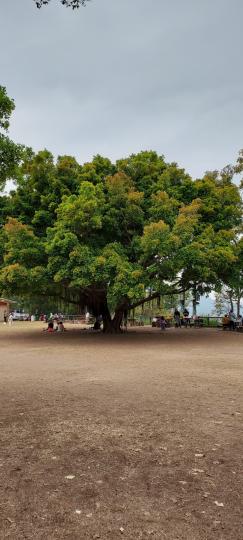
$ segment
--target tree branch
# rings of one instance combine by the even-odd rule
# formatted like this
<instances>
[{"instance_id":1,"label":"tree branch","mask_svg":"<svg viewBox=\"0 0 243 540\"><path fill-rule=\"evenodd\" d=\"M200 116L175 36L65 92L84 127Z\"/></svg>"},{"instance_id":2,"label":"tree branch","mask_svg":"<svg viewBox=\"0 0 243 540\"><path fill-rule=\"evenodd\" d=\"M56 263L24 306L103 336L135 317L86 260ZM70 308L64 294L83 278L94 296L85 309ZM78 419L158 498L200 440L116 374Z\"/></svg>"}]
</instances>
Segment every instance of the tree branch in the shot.
<instances>
[{"instance_id":1,"label":"tree branch","mask_svg":"<svg viewBox=\"0 0 243 540\"><path fill-rule=\"evenodd\" d=\"M159 293L155 293L151 295L147 297L146 297L143 299L132 304L129 304L127 308L129 310L133 309L137 307L154 299L159 297L160 295Z\"/></svg>"},{"instance_id":2,"label":"tree branch","mask_svg":"<svg viewBox=\"0 0 243 540\"><path fill-rule=\"evenodd\" d=\"M128 310L134 309L139 306L159 297L164 296L172 295L176 294L180 294L190 289L190 287L186 287L181 289L171 290L167 292L161 293L156 292L149 296L139 301L129 305L127 307Z\"/></svg>"}]
</instances>

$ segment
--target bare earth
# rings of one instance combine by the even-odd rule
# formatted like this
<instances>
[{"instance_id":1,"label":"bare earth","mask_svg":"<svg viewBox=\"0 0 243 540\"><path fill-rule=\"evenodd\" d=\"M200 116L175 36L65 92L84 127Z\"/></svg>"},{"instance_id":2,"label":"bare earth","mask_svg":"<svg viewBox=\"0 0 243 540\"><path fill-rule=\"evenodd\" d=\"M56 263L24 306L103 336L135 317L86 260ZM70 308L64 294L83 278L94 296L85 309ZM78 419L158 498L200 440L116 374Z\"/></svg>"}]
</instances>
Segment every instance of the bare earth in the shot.
<instances>
[{"instance_id":1,"label":"bare earth","mask_svg":"<svg viewBox=\"0 0 243 540\"><path fill-rule=\"evenodd\" d=\"M242 433L243 405L242 393L243 373L243 334L203 329L169 329L162 333L157 329L139 329L120 336L104 336L73 329L63 335L49 335L42 332L42 325L38 323L15 323L12 327L0 326L0 539L20 540L24 539L53 540L117 539L220 540L243 540Z\"/></svg>"}]
</instances>

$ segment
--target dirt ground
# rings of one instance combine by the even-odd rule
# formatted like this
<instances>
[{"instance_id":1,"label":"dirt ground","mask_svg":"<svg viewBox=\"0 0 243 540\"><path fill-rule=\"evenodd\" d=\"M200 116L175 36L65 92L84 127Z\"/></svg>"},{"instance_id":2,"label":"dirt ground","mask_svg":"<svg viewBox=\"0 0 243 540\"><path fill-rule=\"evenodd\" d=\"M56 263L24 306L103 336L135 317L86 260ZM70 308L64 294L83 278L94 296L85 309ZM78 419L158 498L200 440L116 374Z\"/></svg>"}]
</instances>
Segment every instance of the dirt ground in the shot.
<instances>
[{"instance_id":1,"label":"dirt ground","mask_svg":"<svg viewBox=\"0 0 243 540\"><path fill-rule=\"evenodd\" d=\"M62 335L44 334L40 323L16 323L11 327L0 324L0 538L18 540L26 539L49 540L121 539L216 540L243 540L242 431L243 407L242 387L243 379L243 334L204 329L169 329L163 332L157 329L139 329L120 336L105 336L73 329Z\"/></svg>"}]
</instances>

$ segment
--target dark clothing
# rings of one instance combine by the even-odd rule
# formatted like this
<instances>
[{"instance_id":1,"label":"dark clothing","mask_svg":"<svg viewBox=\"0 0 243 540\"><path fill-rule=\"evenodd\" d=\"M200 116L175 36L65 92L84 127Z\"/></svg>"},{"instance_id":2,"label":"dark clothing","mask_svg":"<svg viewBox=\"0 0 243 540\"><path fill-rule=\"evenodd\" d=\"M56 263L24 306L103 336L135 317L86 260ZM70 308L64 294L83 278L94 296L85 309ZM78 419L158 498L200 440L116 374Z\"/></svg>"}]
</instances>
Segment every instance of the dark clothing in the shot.
<instances>
[{"instance_id":1,"label":"dark clothing","mask_svg":"<svg viewBox=\"0 0 243 540\"><path fill-rule=\"evenodd\" d=\"M181 323L180 312L177 310L176 309L174 313L175 323L176 327L181 327Z\"/></svg>"}]
</instances>

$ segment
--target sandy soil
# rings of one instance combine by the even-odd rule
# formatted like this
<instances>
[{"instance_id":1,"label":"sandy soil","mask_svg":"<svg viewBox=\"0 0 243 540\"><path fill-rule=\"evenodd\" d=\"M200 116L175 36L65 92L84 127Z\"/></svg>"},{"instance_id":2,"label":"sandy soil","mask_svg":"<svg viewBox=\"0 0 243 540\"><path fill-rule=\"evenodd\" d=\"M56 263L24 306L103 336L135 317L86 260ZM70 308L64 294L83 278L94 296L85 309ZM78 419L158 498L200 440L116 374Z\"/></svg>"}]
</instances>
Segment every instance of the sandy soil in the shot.
<instances>
[{"instance_id":1,"label":"sandy soil","mask_svg":"<svg viewBox=\"0 0 243 540\"><path fill-rule=\"evenodd\" d=\"M48 335L42 332L40 323L16 323L12 327L0 326L0 538L18 540L26 539L51 540L119 539L218 540L243 540L242 435L243 404L242 393L243 371L243 334L203 329L170 329L163 332L156 329L139 329L121 336L104 336L73 329L63 335Z\"/></svg>"}]
</instances>

